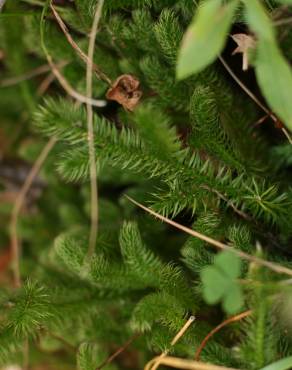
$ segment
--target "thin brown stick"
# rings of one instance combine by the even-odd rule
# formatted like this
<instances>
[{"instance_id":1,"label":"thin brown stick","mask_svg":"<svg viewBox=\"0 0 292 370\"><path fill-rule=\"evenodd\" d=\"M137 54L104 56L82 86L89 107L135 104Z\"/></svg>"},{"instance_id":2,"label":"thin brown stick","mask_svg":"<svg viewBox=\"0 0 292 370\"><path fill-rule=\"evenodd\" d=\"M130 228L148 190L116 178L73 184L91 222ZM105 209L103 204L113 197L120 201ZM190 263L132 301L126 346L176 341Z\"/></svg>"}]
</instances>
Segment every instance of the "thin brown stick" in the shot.
<instances>
[{"instance_id":1,"label":"thin brown stick","mask_svg":"<svg viewBox=\"0 0 292 370\"><path fill-rule=\"evenodd\" d=\"M17 234L17 227L18 217L24 203L25 198L34 180L47 157L50 152L54 146L56 142L56 138L51 138L43 149L30 171L19 193L18 194L14 204L11 216L10 225L11 250L12 258L12 266L14 283L16 287L21 287L20 266L20 251L19 242Z\"/></svg>"},{"instance_id":2,"label":"thin brown stick","mask_svg":"<svg viewBox=\"0 0 292 370\"><path fill-rule=\"evenodd\" d=\"M12 86L29 79L36 77L45 73L50 72L51 68L49 64L46 64L39 67L25 73L19 76L9 78L5 79L0 82L0 87L7 87ZM57 64L58 68L61 68L68 64L68 62L63 61Z\"/></svg>"},{"instance_id":3,"label":"thin brown stick","mask_svg":"<svg viewBox=\"0 0 292 370\"><path fill-rule=\"evenodd\" d=\"M203 340L196 352L195 356L195 360L198 361L200 360L200 356L202 351L211 337L216 333L229 324L243 319L250 315L252 312L252 310L248 310L244 312L231 317L225 320L220 324L210 331Z\"/></svg>"},{"instance_id":4,"label":"thin brown stick","mask_svg":"<svg viewBox=\"0 0 292 370\"><path fill-rule=\"evenodd\" d=\"M217 195L218 197L226 202L227 206L231 207L235 213L236 213L241 217L248 221L253 221L252 217L240 210L226 197L218 191L215 189L213 189L206 185L202 185L201 187Z\"/></svg>"},{"instance_id":5,"label":"thin brown stick","mask_svg":"<svg viewBox=\"0 0 292 370\"><path fill-rule=\"evenodd\" d=\"M275 20L273 23L274 26L280 26L292 23L292 17L285 17L287 18L278 19L280 20Z\"/></svg>"},{"instance_id":6,"label":"thin brown stick","mask_svg":"<svg viewBox=\"0 0 292 370\"><path fill-rule=\"evenodd\" d=\"M226 62L222 56L219 56L219 59L227 71L242 89L259 107L274 121L276 125L278 125L279 121L277 117L259 100L235 74ZM291 145L292 143L292 139L289 133L285 128L281 128L282 131L288 140Z\"/></svg>"},{"instance_id":7,"label":"thin brown stick","mask_svg":"<svg viewBox=\"0 0 292 370\"><path fill-rule=\"evenodd\" d=\"M253 127L259 126L260 125L266 121L269 117L269 115L267 114L265 115L256 121L252 126Z\"/></svg>"},{"instance_id":8,"label":"thin brown stick","mask_svg":"<svg viewBox=\"0 0 292 370\"><path fill-rule=\"evenodd\" d=\"M241 258L253 263L269 268L271 270L280 274L284 274L292 277L292 270L288 268L277 263L271 262L258 257L254 256L248 254L223 243L198 232L180 224L163 216L158 213L139 203L130 197L126 196L130 201L147 212L156 217L162 221L171 225L185 232L190 235L206 242L216 247L221 250L229 251L237 255Z\"/></svg>"},{"instance_id":9,"label":"thin brown stick","mask_svg":"<svg viewBox=\"0 0 292 370\"><path fill-rule=\"evenodd\" d=\"M234 368L229 368L221 366L194 361L175 357L167 356L168 357L164 357L161 361L161 365L165 365L176 369L191 370L239 370ZM153 358L152 362L156 362L156 358ZM143 369L146 370L146 368Z\"/></svg>"},{"instance_id":10,"label":"thin brown stick","mask_svg":"<svg viewBox=\"0 0 292 370\"><path fill-rule=\"evenodd\" d=\"M91 99L77 92L70 84L61 73L58 68L56 64L54 63L52 58L50 54L47 54L46 56L52 71L59 82L60 84L67 93L69 95L78 101L85 104L89 104L93 106L100 107L104 107L107 103L103 100L101 100Z\"/></svg>"},{"instance_id":11,"label":"thin brown stick","mask_svg":"<svg viewBox=\"0 0 292 370\"><path fill-rule=\"evenodd\" d=\"M41 40L41 45L52 71L59 82L68 95L72 96L76 100L82 103L89 104L99 107L103 107L106 105L106 101L102 100L89 99L88 97L81 94L76 91L65 78L61 73L56 65L53 61L52 57L46 47L44 37L44 30L45 14L47 10L47 6L45 6L42 13L40 26ZM48 6L51 1L48 1Z\"/></svg>"},{"instance_id":12,"label":"thin brown stick","mask_svg":"<svg viewBox=\"0 0 292 370\"><path fill-rule=\"evenodd\" d=\"M99 214L98 203L97 170L96 165L96 156L94 142L93 115L92 105L87 103L86 107L87 109L87 120L88 142L90 169L91 198L91 226L90 231L88 252L87 257L90 258L94 252L96 244L98 229L98 218ZM92 99L92 74L94 50L95 46L95 41L98 29L99 22L101 18L104 0L99 0L95 13L93 22L89 38L88 55L87 61L86 80L86 94L88 99Z\"/></svg>"},{"instance_id":13,"label":"thin brown stick","mask_svg":"<svg viewBox=\"0 0 292 370\"><path fill-rule=\"evenodd\" d=\"M55 79L55 75L52 73L50 73L42 82L39 86L37 90L37 95L40 96L44 95L45 93L48 89Z\"/></svg>"},{"instance_id":14,"label":"thin brown stick","mask_svg":"<svg viewBox=\"0 0 292 370\"><path fill-rule=\"evenodd\" d=\"M231 76L237 83L248 96L262 109L265 113L269 115L274 122L278 122L278 120L275 115L274 116L266 106L265 108L265 106L245 85L236 75L229 66L226 62L222 56L219 56L219 59L227 71Z\"/></svg>"},{"instance_id":15,"label":"thin brown stick","mask_svg":"<svg viewBox=\"0 0 292 370\"><path fill-rule=\"evenodd\" d=\"M126 343L119 348L109 357L101 364L96 368L96 370L100 370L104 367L108 365L121 353L127 349L129 345L141 335L140 333L135 333Z\"/></svg>"},{"instance_id":16,"label":"thin brown stick","mask_svg":"<svg viewBox=\"0 0 292 370\"><path fill-rule=\"evenodd\" d=\"M24 370L28 370L29 368L29 340L27 336L24 341L23 352L23 364L22 369Z\"/></svg>"},{"instance_id":17,"label":"thin brown stick","mask_svg":"<svg viewBox=\"0 0 292 370\"><path fill-rule=\"evenodd\" d=\"M78 45L74 40L68 30L68 29L62 19L56 10L51 1L50 6L56 19L66 38L69 43L83 61L84 61L87 65L89 61L88 57ZM110 78L103 72L100 69L95 63L91 63L93 69L95 73L98 78L104 81L109 85L111 86L112 82Z\"/></svg>"},{"instance_id":18,"label":"thin brown stick","mask_svg":"<svg viewBox=\"0 0 292 370\"><path fill-rule=\"evenodd\" d=\"M57 334L53 333L49 331L48 330L48 335L55 339L59 341L71 352L75 354L76 354L76 349L74 345L73 345L67 341L62 337Z\"/></svg>"},{"instance_id":19,"label":"thin brown stick","mask_svg":"<svg viewBox=\"0 0 292 370\"><path fill-rule=\"evenodd\" d=\"M194 321L195 320L195 316L190 316L190 317L187 321L175 336L171 342L171 346L174 346L178 341L185 333L190 326ZM165 350L160 356L156 357L156 358L155 362L150 361L150 367L145 366L145 370L157 370L160 365L162 360L168 355L169 351L170 350Z\"/></svg>"},{"instance_id":20,"label":"thin brown stick","mask_svg":"<svg viewBox=\"0 0 292 370\"><path fill-rule=\"evenodd\" d=\"M281 129L284 134L288 140L291 145L292 145L292 138L290 134L286 128L282 127Z\"/></svg>"}]
</instances>

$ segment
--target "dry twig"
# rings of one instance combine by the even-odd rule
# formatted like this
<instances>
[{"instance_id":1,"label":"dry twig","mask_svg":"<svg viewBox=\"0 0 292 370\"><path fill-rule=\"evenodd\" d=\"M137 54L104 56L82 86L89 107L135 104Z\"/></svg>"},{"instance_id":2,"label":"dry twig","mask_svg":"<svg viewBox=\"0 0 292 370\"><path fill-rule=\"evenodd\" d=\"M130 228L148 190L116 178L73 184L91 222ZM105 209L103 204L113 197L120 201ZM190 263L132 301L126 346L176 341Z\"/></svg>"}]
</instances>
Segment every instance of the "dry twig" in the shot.
<instances>
[{"instance_id":1,"label":"dry twig","mask_svg":"<svg viewBox=\"0 0 292 370\"><path fill-rule=\"evenodd\" d=\"M91 257L94 252L97 238L98 226L98 191L97 180L96 157L94 143L93 114L92 105L88 102L86 106L87 110L87 119L88 141L90 168L91 197L91 227L90 232L88 253L87 257ZM86 81L86 91L88 100L92 99L92 75L93 61L95 42L96 37L99 23L102 13L103 6L104 0L99 0L95 13L92 27L89 38L88 56L87 60Z\"/></svg>"},{"instance_id":2,"label":"dry twig","mask_svg":"<svg viewBox=\"0 0 292 370\"><path fill-rule=\"evenodd\" d=\"M44 95L50 86L54 81L55 79L55 75L52 73L51 73L42 81L37 90L37 95L40 96Z\"/></svg>"},{"instance_id":3,"label":"dry twig","mask_svg":"<svg viewBox=\"0 0 292 370\"><path fill-rule=\"evenodd\" d=\"M74 89L61 73L58 67L53 61L52 57L48 51L45 44L44 39L44 26L45 16L48 6L52 2L48 0L46 4L43 9L41 17L40 27L41 41L41 45L52 71L59 82L68 95L72 96L76 100L82 103L87 104L98 107L103 107L106 105L106 101L102 100L98 100L90 98L81 94Z\"/></svg>"},{"instance_id":4,"label":"dry twig","mask_svg":"<svg viewBox=\"0 0 292 370\"><path fill-rule=\"evenodd\" d=\"M250 315L252 313L251 309L240 314L238 314L227 319L210 331L203 340L196 352L195 356L195 360L198 361L200 360L200 356L202 351L211 337L220 330L227 325L233 322L235 322L243 319Z\"/></svg>"},{"instance_id":5,"label":"dry twig","mask_svg":"<svg viewBox=\"0 0 292 370\"><path fill-rule=\"evenodd\" d=\"M25 73L19 76L9 78L5 79L0 82L0 87L7 87L15 85L21 82L43 74L51 71L51 67L49 64L45 64L32 70ZM58 68L62 68L68 64L68 62L64 61L62 61L56 65Z\"/></svg>"},{"instance_id":6,"label":"dry twig","mask_svg":"<svg viewBox=\"0 0 292 370\"><path fill-rule=\"evenodd\" d=\"M11 216L10 225L11 250L12 258L12 264L14 283L16 287L20 287L21 285L20 269L19 265L20 253L20 249L19 242L17 234L17 227L18 217L22 208L26 196L32 184L48 155L54 146L56 142L56 138L51 138L43 149L30 171L20 191L19 192L15 201Z\"/></svg>"},{"instance_id":7,"label":"dry twig","mask_svg":"<svg viewBox=\"0 0 292 370\"><path fill-rule=\"evenodd\" d=\"M161 365L165 365L176 369L191 370L239 370L234 368L229 368L221 366L194 361L175 357L167 356L161 360ZM153 358L152 363L154 363L155 362L157 358ZM151 365L151 363L148 364Z\"/></svg>"},{"instance_id":8,"label":"dry twig","mask_svg":"<svg viewBox=\"0 0 292 370\"><path fill-rule=\"evenodd\" d=\"M224 67L230 75L242 89L265 113L273 120L276 126L280 125L279 124L279 121L277 117L256 97L247 87L235 74L226 62L222 56L219 56L219 59ZM292 146L292 138L287 130L283 127L280 128Z\"/></svg>"},{"instance_id":9,"label":"dry twig","mask_svg":"<svg viewBox=\"0 0 292 370\"><path fill-rule=\"evenodd\" d=\"M123 345L119 348L109 357L101 364L98 366L96 370L100 370L104 367L108 365L121 353L126 350L127 347L136 339L141 335L140 333L136 333Z\"/></svg>"},{"instance_id":10,"label":"dry twig","mask_svg":"<svg viewBox=\"0 0 292 370\"><path fill-rule=\"evenodd\" d=\"M167 223L185 232L190 235L206 242L212 245L221 250L226 250L231 252L235 254L241 258L253 263L269 268L271 270L280 274L284 274L292 277L292 269L288 268L277 263L271 262L255 256L250 255L247 253L243 252L221 242L216 240L196 231L191 229L165 217L143 205L137 202L133 199L127 196L125 197L130 200L130 201L147 212L156 217L162 221Z\"/></svg>"},{"instance_id":11,"label":"dry twig","mask_svg":"<svg viewBox=\"0 0 292 370\"><path fill-rule=\"evenodd\" d=\"M69 43L83 61L87 64L90 62L88 58L88 57L77 44L72 37L68 30L68 29L62 19L56 10L51 1L50 6L57 21L65 36ZM103 72L100 69L97 65L92 62L91 65L95 73L98 78L104 81L109 85L112 85L112 82L108 76Z\"/></svg>"},{"instance_id":12,"label":"dry twig","mask_svg":"<svg viewBox=\"0 0 292 370\"><path fill-rule=\"evenodd\" d=\"M164 358L166 358L168 353L169 353L169 350L165 350L161 355L156 357L147 364L146 365L144 369L147 370L156 370L161 365ZM194 322L195 318L194 316L191 316L188 320L175 336L171 342L171 346L174 346L178 341L185 333L192 323Z\"/></svg>"}]
</instances>

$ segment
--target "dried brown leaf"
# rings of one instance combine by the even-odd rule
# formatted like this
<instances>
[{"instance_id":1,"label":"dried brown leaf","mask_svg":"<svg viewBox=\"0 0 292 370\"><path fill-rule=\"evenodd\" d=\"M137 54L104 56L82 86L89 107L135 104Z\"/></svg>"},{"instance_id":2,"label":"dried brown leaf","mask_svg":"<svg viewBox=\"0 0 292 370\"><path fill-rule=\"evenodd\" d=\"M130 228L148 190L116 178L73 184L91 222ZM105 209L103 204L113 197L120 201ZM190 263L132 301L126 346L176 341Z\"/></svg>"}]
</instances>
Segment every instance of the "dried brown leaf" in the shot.
<instances>
[{"instance_id":1,"label":"dried brown leaf","mask_svg":"<svg viewBox=\"0 0 292 370\"><path fill-rule=\"evenodd\" d=\"M142 96L142 92L143 91L139 90L140 82L137 78L132 75L128 74L123 74L116 79L112 86L107 92L106 97L110 100L116 101L124 107L127 111L133 111L139 102Z\"/></svg>"}]
</instances>

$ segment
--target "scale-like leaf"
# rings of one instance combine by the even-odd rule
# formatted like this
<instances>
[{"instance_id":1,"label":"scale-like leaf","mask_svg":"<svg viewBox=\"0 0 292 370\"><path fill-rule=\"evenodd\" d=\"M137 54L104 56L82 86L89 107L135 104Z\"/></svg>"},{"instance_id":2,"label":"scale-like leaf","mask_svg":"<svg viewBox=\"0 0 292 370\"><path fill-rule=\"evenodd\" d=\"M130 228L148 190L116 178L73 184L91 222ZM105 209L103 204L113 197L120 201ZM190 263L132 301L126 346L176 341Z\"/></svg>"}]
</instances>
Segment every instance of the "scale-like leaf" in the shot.
<instances>
[{"instance_id":1,"label":"scale-like leaf","mask_svg":"<svg viewBox=\"0 0 292 370\"><path fill-rule=\"evenodd\" d=\"M177 77L180 79L184 78L194 73L198 73L215 60L217 56L223 48L225 43L227 34L231 25L233 15L238 3L238 0L234 0L222 6L222 0L210 0L205 2L198 10L193 21L189 27L184 37L179 54L177 69Z\"/></svg>"}]
</instances>

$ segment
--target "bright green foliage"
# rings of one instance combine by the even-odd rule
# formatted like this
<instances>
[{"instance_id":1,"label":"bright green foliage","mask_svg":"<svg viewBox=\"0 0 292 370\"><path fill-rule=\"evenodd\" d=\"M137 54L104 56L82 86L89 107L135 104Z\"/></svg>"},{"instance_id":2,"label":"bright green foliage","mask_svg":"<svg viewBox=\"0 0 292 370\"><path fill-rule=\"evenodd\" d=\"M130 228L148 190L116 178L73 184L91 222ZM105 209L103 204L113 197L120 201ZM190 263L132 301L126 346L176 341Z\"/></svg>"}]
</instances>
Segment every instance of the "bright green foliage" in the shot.
<instances>
[{"instance_id":1,"label":"bright green foliage","mask_svg":"<svg viewBox=\"0 0 292 370\"><path fill-rule=\"evenodd\" d=\"M23 363L23 347L29 347L29 363L31 370L45 363L52 368L94 370L132 338L132 343L104 369L142 369L148 360L166 349L176 356L191 359L208 333L231 314L250 309L253 313L242 321L228 325L210 339L201 353L201 361L234 368L258 370L292 354L291 331L289 324L291 288L285 277L238 258L233 254L219 252L206 242L182 233L139 210L124 195L129 196L164 215L201 233L241 251L291 267L292 207L291 173L292 151L285 136L267 120L259 126L255 123L262 118L262 112L230 77L217 59L219 52L254 94L258 91L254 75L241 72L241 59L231 55L234 45L227 33L247 29L246 20L258 39L253 65L260 85L277 76L272 86L286 118L290 111L278 85L289 83L289 75L273 71L283 60L280 52L291 60L292 35L288 24L274 27L271 20L277 14L290 15L275 1L258 1L176 0L105 0L95 47L94 63L114 82L121 74L133 74L139 81L143 96L133 112L127 111L117 103L106 99L108 84L93 76L93 98L106 101L106 107L94 108L94 144L97 160L99 200L98 238L92 258L86 259L90 222L90 190L86 107L68 97L50 71L9 87L2 86L16 77L47 64L44 45L55 63L67 62L60 70L72 87L82 94L86 92L86 65L69 43L49 9L42 23L43 46L40 42L40 17L45 1L22 0L17 2L6 2L0 17L0 59L0 109L1 113L0 152L0 270L7 254L11 200L47 141L54 136L57 141L31 187L18 221L18 234L21 244L21 288L12 288L9 262L3 265L3 282L7 287L0 290L0 364ZM87 50L89 33L97 0L70 1L53 1L72 37L83 51ZM196 320L175 346L170 348L171 341L192 314ZM288 122L273 105L275 98L260 86L275 113ZM183 34L195 31L201 38L183 40ZM177 68L182 77L193 75L178 82L176 77ZM185 52L187 65L181 64ZM257 250L256 245L262 245L263 253Z\"/></svg>"}]
</instances>

